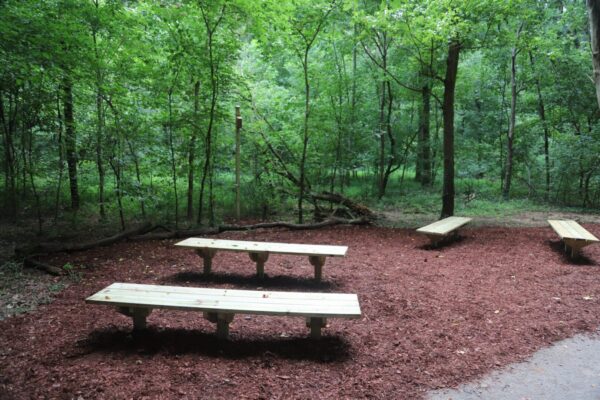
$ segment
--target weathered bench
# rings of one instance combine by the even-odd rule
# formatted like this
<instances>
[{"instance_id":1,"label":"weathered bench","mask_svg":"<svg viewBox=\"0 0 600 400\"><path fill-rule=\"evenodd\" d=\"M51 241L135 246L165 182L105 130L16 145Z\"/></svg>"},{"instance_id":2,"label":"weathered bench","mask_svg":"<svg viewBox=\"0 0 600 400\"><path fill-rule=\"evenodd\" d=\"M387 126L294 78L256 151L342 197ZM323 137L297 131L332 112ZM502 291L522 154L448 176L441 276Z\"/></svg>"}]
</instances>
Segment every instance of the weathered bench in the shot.
<instances>
[{"instance_id":1,"label":"weathered bench","mask_svg":"<svg viewBox=\"0 0 600 400\"><path fill-rule=\"evenodd\" d=\"M449 237L450 234L456 235L458 229L472 220L472 218L451 216L435 222L426 226L417 229L417 232L424 234L429 238L432 246L435 247L443 240Z\"/></svg>"},{"instance_id":2,"label":"weathered bench","mask_svg":"<svg viewBox=\"0 0 600 400\"><path fill-rule=\"evenodd\" d=\"M549 223L555 231L564 242L566 251L571 250L571 256L575 259L579 254L581 249L588 245L599 241L599 239L597 238L575 221L571 220L548 220Z\"/></svg>"},{"instance_id":3,"label":"weathered bench","mask_svg":"<svg viewBox=\"0 0 600 400\"><path fill-rule=\"evenodd\" d=\"M84 300L88 303L115 306L119 312L132 318L134 331L146 329L146 318L153 309L171 309L203 312L206 319L217 324L217 336L224 339L228 337L230 323L236 314L246 314L296 316L305 317L313 338L320 338L321 328L326 327L326 318L359 318L361 314L357 294L287 292L239 290L168 286L122 283L114 283Z\"/></svg>"},{"instance_id":4,"label":"weathered bench","mask_svg":"<svg viewBox=\"0 0 600 400\"><path fill-rule=\"evenodd\" d=\"M322 277L322 268L327 257L336 256L341 257L346 255L347 246L316 245L310 244L294 244L282 243L245 241L214 239L197 238L189 238L174 245L178 246L196 249L198 254L204 259L204 274L210 274L212 266L212 259L219 250L239 252L248 252L251 259L256 263L257 274L259 278L264 278L264 264L268 260L269 254L278 254L299 255L308 256L310 262L314 267L314 271L315 280L320 281Z\"/></svg>"}]
</instances>

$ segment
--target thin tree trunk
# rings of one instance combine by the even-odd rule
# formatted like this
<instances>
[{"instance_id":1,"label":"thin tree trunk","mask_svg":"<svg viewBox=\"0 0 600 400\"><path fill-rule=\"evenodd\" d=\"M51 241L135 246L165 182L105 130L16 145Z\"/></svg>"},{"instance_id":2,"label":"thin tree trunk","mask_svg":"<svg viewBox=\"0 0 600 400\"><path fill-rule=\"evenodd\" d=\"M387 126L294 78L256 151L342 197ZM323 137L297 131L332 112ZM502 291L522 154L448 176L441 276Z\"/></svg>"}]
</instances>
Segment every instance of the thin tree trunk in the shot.
<instances>
[{"instance_id":1,"label":"thin tree trunk","mask_svg":"<svg viewBox=\"0 0 600 400\"><path fill-rule=\"evenodd\" d=\"M592 58L594 74L594 82L596 90L598 104L600 108L600 0L586 0L589 17L591 44Z\"/></svg>"},{"instance_id":2,"label":"thin tree trunk","mask_svg":"<svg viewBox=\"0 0 600 400\"><path fill-rule=\"evenodd\" d=\"M225 4L221 8L218 16L212 27L210 22L209 17L203 3L199 3L200 8L207 33L207 48L209 56L211 91L211 98L208 124L205 141L205 159L201 181L199 191L199 202L197 223L202 224L204 195L206 180L212 173L213 163L212 157L213 127L214 126L219 87L217 66L214 57L214 48L213 36L224 16L225 12ZM209 181L209 209L210 217L209 215L210 224L214 224L214 199L212 193L212 177L211 175Z\"/></svg>"},{"instance_id":3,"label":"thin tree trunk","mask_svg":"<svg viewBox=\"0 0 600 400\"><path fill-rule=\"evenodd\" d=\"M422 99L422 106L420 118L419 143L418 165L420 165L420 182L423 186L427 186L431 185L431 178L432 180L431 169L430 126L431 102L431 89L429 84L424 84L421 91Z\"/></svg>"},{"instance_id":4,"label":"thin tree trunk","mask_svg":"<svg viewBox=\"0 0 600 400\"><path fill-rule=\"evenodd\" d=\"M5 180L5 193L7 193L5 200L5 214L11 218L15 218L17 210L17 201L15 181L15 168L14 164L15 160L14 152L13 137L15 129L16 109L13 113L12 99L12 95L9 93L9 106L8 110L4 110L4 92L0 89L0 116L2 124L4 141ZM14 109L18 108L15 104Z\"/></svg>"},{"instance_id":5,"label":"thin tree trunk","mask_svg":"<svg viewBox=\"0 0 600 400\"><path fill-rule=\"evenodd\" d=\"M309 132L308 125L310 110L310 88L308 76L308 53L310 49L310 46L306 46L304 53L304 57L302 61L304 77L305 93L305 108L303 126L303 142L302 153L300 163L300 182L298 204L298 218L299 224L302 224L304 220L303 215L303 203L305 188L305 167L308 143L309 139L308 132Z\"/></svg>"},{"instance_id":6,"label":"thin tree trunk","mask_svg":"<svg viewBox=\"0 0 600 400\"><path fill-rule=\"evenodd\" d=\"M188 148L188 181L187 204L187 218L190 222L193 218L193 202L194 180L195 158L196 144L199 128L199 96L200 82L198 79L194 85L194 106L192 130L191 136Z\"/></svg>"},{"instance_id":7,"label":"thin tree trunk","mask_svg":"<svg viewBox=\"0 0 600 400\"><path fill-rule=\"evenodd\" d=\"M455 88L458 70L459 55L461 48L461 44L454 38L450 43L448 49L446 75L444 81L443 112L443 128L444 136L443 140L444 156L444 173L441 217L443 218L454 215L454 198L455 194L454 177L454 110Z\"/></svg>"},{"instance_id":8,"label":"thin tree trunk","mask_svg":"<svg viewBox=\"0 0 600 400\"><path fill-rule=\"evenodd\" d=\"M168 138L169 149L171 161L171 170L175 201L175 225L178 229L179 217L179 207L177 185L177 171L175 157L175 153L173 139L173 127L172 104L172 91L173 87L171 86L168 93L168 110L169 114L168 131Z\"/></svg>"},{"instance_id":9,"label":"thin tree trunk","mask_svg":"<svg viewBox=\"0 0 600 400\"><path fill-rule=\"evenodd\" d=\"M509 127L507 137L507 152L505 178L504 182L503 195L504 200L509 200L510 196L510 191L512 178L514 151L514 141L516 118L516 106L518 91L517 92L516 71L516 58L520 51L517 47L517 45L521 31L523 27L523 23L521 23L517 31L516 42L511 52L511 101L509 123Z\"/></svg>"},{"instance_id":10,"label":"thin tree trunk","mask_svg":"<svg viewBox=\"0 0 600 400\"><path fill-rule=\"evenodd\" d=\"M79 209L79 197L77 171L77 155L76 148L77 144L74 117L73 97L72 88L72 82L66 71L63 81L63 93L64 97L63 101L64 111L65 138L66 158L68 167L69 183L71 199L71 208L74 212Z\"/></svg>"},{"instance_id":11,"label":"thin tree trunk","mask_svg":"<svg viewBox=\"0 0 600 400\"><path fill-rule=\"evenodd\" d=\"M103 147L102 140L104 132L105 119L103 105L103 77L100 62L101 62L97 44L97 28L95 25L92 30L92 35L96 66L96 108L97 118L96 141L95 145L96 149L96 161L98 173L98 197L100 218L104 220L106 216L104 202L105 174L105 170L103 162ZM99 1L95 0L94 3L97 14L99 11Z\"/></svg>"},{"instance_id":12,"label":"thin tree trunk","mask_svg":"<svg viewBox=\"0 0 600 400\"><path fill-rule=\"evenodd\" d=\"M542 123L543 130L544 134L544 151L546 183L545 200L548 201L550 194L550 168L549 145L549 132L548 123L546 119L545 110L541 89L540 81L535 72L535 64L533 55L531 51L529 53L532 68L536 77L535 80L538 98L538 114Z\"/></svg>"},{"instance_id":13,"label":"thin tree trunk","mask_svg":"<svg viewBox=\"0 0 600 400\"><path fill-rule=\"evenodd\" d=\"M58 178L55 201L55 209L54 222L56 223L58 220L59 209L60 203L60 196L62 185L62 180L64 168L64 157L63 134L63 124L62 117L60 109L60 95L61 94L57 93L56 100L56 106L58 129L58 136L57 140L58 144L57 148L58 150Z\"/></svg>"}]
</instances>

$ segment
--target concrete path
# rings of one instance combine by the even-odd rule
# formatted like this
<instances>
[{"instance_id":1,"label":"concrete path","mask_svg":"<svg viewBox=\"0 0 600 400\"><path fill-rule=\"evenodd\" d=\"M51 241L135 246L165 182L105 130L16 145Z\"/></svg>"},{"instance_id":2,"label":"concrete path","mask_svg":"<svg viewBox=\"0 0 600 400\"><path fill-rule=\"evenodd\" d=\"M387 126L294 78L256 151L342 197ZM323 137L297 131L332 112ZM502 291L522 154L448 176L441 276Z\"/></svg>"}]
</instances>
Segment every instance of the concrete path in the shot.
<instances>
[{"instance_id":1,"label":"concrete path","mask_svg":"<svg viewBox=\"0 0 600 400\"><path fill-rule=\"evenodd\" d=\"M455 389L447 389L430 392L427 397L430 400L466 400L483 399L506 400L600 400L600 336L579 335L556 343L550 347L539 351L526 361L511 365L499 371L495 371L478 381L462 385Z\"/></svg>"}]
</instances>

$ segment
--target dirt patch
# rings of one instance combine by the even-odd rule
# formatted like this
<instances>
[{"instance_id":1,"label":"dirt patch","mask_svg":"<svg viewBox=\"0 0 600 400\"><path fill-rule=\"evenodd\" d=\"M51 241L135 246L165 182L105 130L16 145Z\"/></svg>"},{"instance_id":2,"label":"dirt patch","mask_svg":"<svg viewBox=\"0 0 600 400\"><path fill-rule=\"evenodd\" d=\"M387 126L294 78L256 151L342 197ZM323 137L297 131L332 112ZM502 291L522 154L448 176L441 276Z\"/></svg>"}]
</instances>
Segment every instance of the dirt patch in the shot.
<instances>
[{"instance_id":1,"label":"dirt patch","mask_svg":"<svg viewBox=\"0 0 600 400\"><path fill-rule=\"evenodd\" d=\"M33 311L40 304L46 304L51 302L54 295L67 287L69 283L65 278L53 277L45 273L30 269L23 269L22 264L8 261L0 266L0 320L25 312Z\"/></svg>"},{"instance_id":2,"label":"dirt patch","mask_svg":"<svg viewBox=\"0 0 600 400\"><path fill-rule=\"evenodd\" d=\"M594 331L600 322L600 245L585 247L582 260L572 263L562 252L561 245L551 228L467 228L459 240L439 249L429 250L426 239L412 230L369 227L341 227L308 232L268 231L223 234L220 238L349 245L348 257L327 259L323 284L311 283L313 270L307 259L293 256L270 256L264 271L269 275L263 282L254 279L254 264L242 253L218 253L213 262L214 275L208 278L201 276L201 261L192 250L173 247L173 241L125 243L81 253L56 255L45 260L56 265L72 264L86 267L82 279L58 294L55 301L35 311L0 321L0 398L117 398L416 398L431 389L455 385L532 354L541 347L579 332ZM361 320L331 320L320 342L311 341L303 319L237 315L231 326L231 341L221 342L214 338L215 327L199 314L174 311L155 311L148 317L149 331L140 337L131 336L131 321L108 307L85 304L82 299L115 281L212 287L358 293L363 313ZM585 225L595 235L600 236L600 225Z\"/></svg>"}]
</instances>

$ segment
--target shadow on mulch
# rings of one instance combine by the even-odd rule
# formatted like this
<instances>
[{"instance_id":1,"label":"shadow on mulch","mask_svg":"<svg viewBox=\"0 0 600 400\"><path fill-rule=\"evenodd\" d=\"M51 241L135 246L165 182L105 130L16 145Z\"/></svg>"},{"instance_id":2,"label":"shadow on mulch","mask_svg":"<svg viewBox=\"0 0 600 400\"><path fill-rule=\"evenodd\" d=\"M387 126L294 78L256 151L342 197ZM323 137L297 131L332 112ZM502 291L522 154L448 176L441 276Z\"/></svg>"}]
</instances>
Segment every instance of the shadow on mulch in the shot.
<instances>
[{"instance_id":1,"label":"shadow on mulch","mask_svg":"<svg viewBox=\"0 0 600 400\"><path fill-rule=\"evenodd\" d=\"M266 274L264 278L260 279L255 275L250 276L246 275L225 273L212 273L208 275L195 272L181 272L161 279L163 282L175 284L188 283L195 283L200 284L204 283L221 284L231 284L243 287L263 287L288 289L325 290L330 290L337 285L334 284L330 281L315 282L313 278L305 278L286 276L284 275L270 276Z\"/></svg>"},{"instance_id":2,"label":"shadow on mulch","mask_svg":"<svg viewBox=\"0 0 600 400\"><path fill-rule=\"evenodd\" d=\"M566 265L589 266L598 266L598 264L593 260L580 253L577 258L571 258L569 254L565 249L565 244L560 240L548 240L549 247L556 253L560 255L562 264Z\"/></svg>"},{"instance_id":3,"label":"shadow on mulch","mask_svg":"<svg viewBox=\"0 0 600 400\"><path fill-rule=\"evenodd\" d=\"M422 250L440 250L446 247L451 247L459 244L469 239L467 236L460 235L456 236L452 236L448 238L441 240L437 246L432 245L431 243L427 243L417 247Z\"/></svg>"},{"instance_id":4,"label":"shadow on mulch","mask_svg":"<svg viewBox=\"0 0 600 400\"><path fill-rule=\"evenodd\" d=\"M150 328L144 332L134 334L130 331L111 328L92 331L89 337L82 344L82 353L87 354L96 352L141 355L157 355L161 353L166 353L171 355L194 354L217 358L240 359L251 357L276 358L322 362L343 362L350 358L350 345L342 338L335 336L324 337L319 340L308 338L257 338L253 339L233 338L226 340L220 340L215 335L195 330L177 329L162 329L158 330Z\"/></svg>"}]
</instances>

